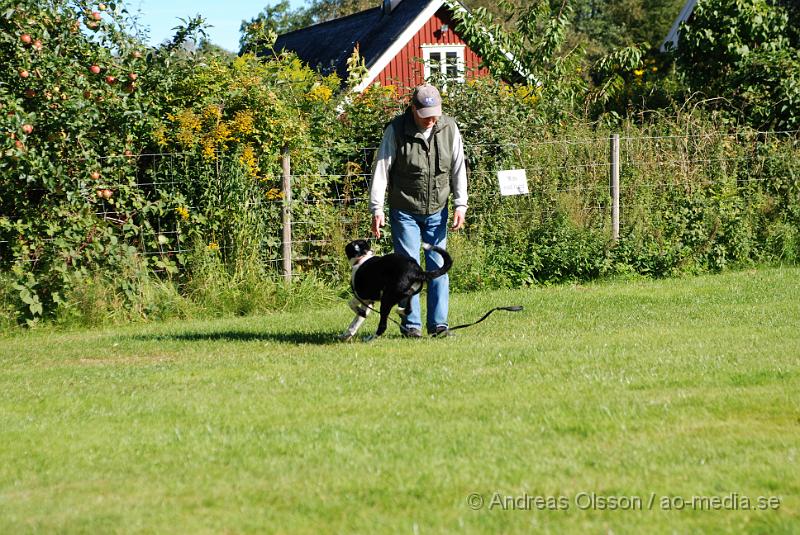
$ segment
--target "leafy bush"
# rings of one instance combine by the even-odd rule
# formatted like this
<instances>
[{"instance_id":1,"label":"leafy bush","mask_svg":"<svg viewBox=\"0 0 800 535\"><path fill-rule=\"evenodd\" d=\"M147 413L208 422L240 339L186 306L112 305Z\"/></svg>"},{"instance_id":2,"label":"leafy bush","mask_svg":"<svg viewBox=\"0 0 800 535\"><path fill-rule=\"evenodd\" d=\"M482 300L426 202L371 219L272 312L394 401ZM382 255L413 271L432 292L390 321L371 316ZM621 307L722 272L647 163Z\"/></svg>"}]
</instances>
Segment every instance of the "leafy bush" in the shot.
<instances>
[{"instance_id":1,"label":"leafy bush","mask_svg":"<svg viewBox=\"0 0 800 535\"><path fill-rule=\"evenodd\" d=\"M691 89L718 100L714 101L715 107L731 112L734 117L762 130L797 129L800 124L800 50L789 26L789 13L781 5L763 0L744 2L733 0L699 0L690 19L681 30L679 43L675 53L677 64Z\"/></svg>"},{"instance_id":2,"label":"leafy bush","mask_svg":"<svg viewBox=\"0 0 800 535\"><path fill-rule=\"evenodd\" d=\"M154 275L169 283L189 274L187 253L198 242L217 245L233 274L252 268L263 274L262 259L280 243L274 231L280 212L280 152L285 146L310 144L308 116L331 116L330 99L339 81L320 77L289 56L266 63L250 55L232 59L209 52L200 63L182 44L202 24L196 19L178 31L174 42L158 49L147 49L129 30L127 13L121 5L112 3L102 9L82 0L53 0L47 3L23 1L0 13L0 51L6 59L0 72L0 144L0 268L13 274L17 320L32 323L43 317L92 316L92 306L72 306L95 301L104 291L111 302L120 297L133 315L149 316L147 298L140 291ZM325 188L313 177L298 184L301 191ZM312 160L296 159L295 169L313 168ZM163 151L181 152L181 156L162 156Z\"/></svg>"}]
</instances>

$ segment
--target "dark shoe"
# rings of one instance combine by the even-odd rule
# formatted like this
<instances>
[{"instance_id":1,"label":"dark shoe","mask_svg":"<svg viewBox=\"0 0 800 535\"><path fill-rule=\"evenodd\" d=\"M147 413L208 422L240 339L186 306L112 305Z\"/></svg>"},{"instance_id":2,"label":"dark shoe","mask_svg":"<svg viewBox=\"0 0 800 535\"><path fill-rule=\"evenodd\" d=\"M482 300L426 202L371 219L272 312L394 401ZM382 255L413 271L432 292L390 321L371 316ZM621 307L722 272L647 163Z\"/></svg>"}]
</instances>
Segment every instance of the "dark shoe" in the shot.
<instances>
[{"instance_id":1,"label":"dark shoe","mask_svg":"<svg viewBox=\"0 0 800 535\"><path fill-rule=\"evenodd\" d=\"M433 330L429 330L429 334L433 337L444 337L453 336L453 335L446 325L439 325Z\"/></svg>"},{"instance_id":2,"label":"dark shoe","mask_svg":"<svg viewBox=\"0 0 800 535\"><path fill-rule=\"evenodd\" d=\"M407 328L401 327L401 333L403 337L408 338L421 338L422 336L420 329L416 328Z\"/></svg>"}]
</instances>

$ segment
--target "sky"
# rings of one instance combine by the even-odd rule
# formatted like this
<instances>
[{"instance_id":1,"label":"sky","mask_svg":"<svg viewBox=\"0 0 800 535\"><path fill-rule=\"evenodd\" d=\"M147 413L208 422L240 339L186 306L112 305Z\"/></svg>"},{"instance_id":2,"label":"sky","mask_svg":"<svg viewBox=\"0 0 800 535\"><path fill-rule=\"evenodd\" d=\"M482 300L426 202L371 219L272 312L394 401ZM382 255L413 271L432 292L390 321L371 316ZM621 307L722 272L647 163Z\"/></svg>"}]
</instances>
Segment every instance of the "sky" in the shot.
<instances>
[{"instance_id":1,"label":"sky","mask_svg":"<svg viewBox=\"0 0 800 535\"><path fill-rule=\"evenodd\" d=\"M199 14L213 27L205 29L211 43L233 52L239 52L239 28L242 21L252 19L260 13L266 5L279 3L277 0L127 0L125 5L131 14L139 14L138 20L140 25L149 28L149 44L155 46L172 37L175 32L171 29L181 24L180 18L187 19ZM289 0L293 9L305 5L304 0Z\"/></svg>"}]
</instances>

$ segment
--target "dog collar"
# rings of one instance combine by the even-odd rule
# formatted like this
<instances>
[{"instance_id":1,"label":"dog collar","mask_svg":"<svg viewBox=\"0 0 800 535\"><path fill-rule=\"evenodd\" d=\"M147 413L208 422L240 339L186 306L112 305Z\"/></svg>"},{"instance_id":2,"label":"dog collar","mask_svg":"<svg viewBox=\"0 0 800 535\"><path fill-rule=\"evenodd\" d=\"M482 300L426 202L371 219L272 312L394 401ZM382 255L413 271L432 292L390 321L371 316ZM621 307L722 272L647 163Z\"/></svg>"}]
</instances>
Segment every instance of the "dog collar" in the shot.
<instances>
[{"instance_id":1,"label":"dog collar","mask_svg":"<svg viewBox=\"0 0 800 535\"><path fill-rule=\"evenodd\" d=\"M375 255L373 251L368 251L367 253L361 256L350 259L349 261L352 267L354 268L358 266L368 259Z\"/></svg>"}]
</instances>

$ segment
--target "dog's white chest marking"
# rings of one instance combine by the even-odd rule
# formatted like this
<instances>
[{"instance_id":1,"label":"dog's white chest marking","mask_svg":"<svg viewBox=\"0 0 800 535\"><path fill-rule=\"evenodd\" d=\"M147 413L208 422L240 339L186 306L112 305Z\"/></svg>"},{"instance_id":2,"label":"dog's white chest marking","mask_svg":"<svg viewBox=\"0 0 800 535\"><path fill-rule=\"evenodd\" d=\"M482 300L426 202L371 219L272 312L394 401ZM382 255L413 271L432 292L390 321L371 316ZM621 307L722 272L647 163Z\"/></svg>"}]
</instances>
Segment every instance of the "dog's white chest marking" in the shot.
<instances>
[{"instance_id":1,"label":"dog's white chest marking","mask_svg":"<svg viewBox=\"0 0 800 535\"><path fill-rule=\"evenodd\" d=\"M374 256L374 254L372 251L368 251L366 254L356 258L351 259L352 270L351 271L351 279L350 283L354 294L358 297L355 287L355 277L358 270L365 261Z\"/></svg>"},{"instance_id":2,"label":"dog's white chest marking","mask_svg":"<svg viewBox=\"0 0 800 535\"><path fill-rule=\"evenodd\" d=\"M339 338L345 341L352 339L365 320L367 315L371 309L370 304L361 300L356 292L355 285L355 276L358 270L365 261L373 256L373 251L368 251L365 255L349 260L352 266L351 277L351 288L355 297L350 301L349 305L356 313L355 317L348 328Z\"/></svg>"}]
</instances>

